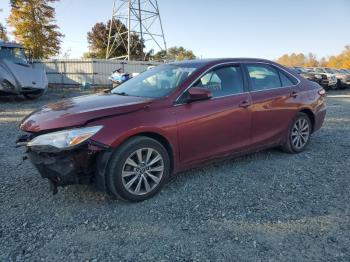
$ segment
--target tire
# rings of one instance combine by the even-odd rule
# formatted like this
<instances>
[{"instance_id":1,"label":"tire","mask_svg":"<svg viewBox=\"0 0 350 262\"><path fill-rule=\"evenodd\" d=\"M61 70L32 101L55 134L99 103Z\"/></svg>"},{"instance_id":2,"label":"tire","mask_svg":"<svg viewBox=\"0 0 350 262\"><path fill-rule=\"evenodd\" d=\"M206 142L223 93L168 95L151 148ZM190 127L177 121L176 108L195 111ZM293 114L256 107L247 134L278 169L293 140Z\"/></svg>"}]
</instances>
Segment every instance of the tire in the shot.
<instances>
[{"instance_id":1,"label":"tire","mask_svg":"<svg viewBox=\"0 0 350 262\"><path fill-rule=\"evenodd\" d=\"M169 179L170 173L170 161L168 153L162 144L155 140L144 136L138 136L130 139L123 144L114 152L109 160L105 175L108 189L116 197L123 200L134 202L143 201L150 198L159 192Z\"/></svg>"},{"instance_id":2,"label":"tire","mask_svg":"<svg viewBox=\"0 0 350 262\"><path fill-rule=\"evenodd\" d=\"M326 91L330 90L329 86L327 85L321 85L323 89L327 90Z\"/></svg>"},{"instance_id":3,"label":"tire","mask_svg":"<svg viewBox=\"0 0 350 262\"><path fill-rule=\"evenodd\" d=\"M330 88L328 89L332 90L336 90L337 88L337 84L334 85L328 87Z\"/></svg>"},{"instance_id":4,"label":"tire","mask_svg":"<svg viewBox=\"0 0 350 262\"><path fill-rule=\"evenodd\" d=\"M23 93L23 96L26 98L31 100L36 99L42 96L45 92L43 91L38 91L40 92L30 93Z\"/></svg>"},{"instance_id":5,"label":"tire","mask_svg":"<svg viewBox=\"0 0 350 262\"><path fill-rule=\"evenodd\" d=\"M335 88L340 90L344 89L344 88L340 80L338 78L337 83L337 88Z\"/></svg>"},{"instance_id":6,"label":"tire","mask_svg":"<svg viewBox=\"0 0 350 262\"><path fill-rule=\"evenodd\" d=\"M307 114L300 112L296 115L296 116L292 122L292 123L289 128L285 144L282 147L283 150L288 153L294 154L299 153L305 150L305 149L309 143L311 137L312 129L312 124L310 119Z\"/></svg>"}]
</instances>

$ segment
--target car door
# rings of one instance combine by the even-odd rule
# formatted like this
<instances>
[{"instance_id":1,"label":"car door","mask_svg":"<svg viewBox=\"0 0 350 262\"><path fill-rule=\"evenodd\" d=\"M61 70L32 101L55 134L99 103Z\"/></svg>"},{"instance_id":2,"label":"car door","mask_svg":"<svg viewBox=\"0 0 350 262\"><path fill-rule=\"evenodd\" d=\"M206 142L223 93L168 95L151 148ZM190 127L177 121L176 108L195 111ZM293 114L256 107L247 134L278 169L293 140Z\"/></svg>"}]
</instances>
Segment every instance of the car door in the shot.
<instances>
[{"instance_id":1,"label":"car door","mask_svg":"<svg viewBox=\"0 0 350 262\"><path fill-rule=\"evenodd\" d=\"M278 143L281 139L295 115L298 107L299 96L298 80L288 73L270 64L259 63L257 64L245 64L245 67L248 74L251 98L252 102L251 110L252 112L252 146L261 145L261 146Z\"/></svg>"},{"instance_id":2,"label":"car door","mask_svg":"<svg viewBox=\"0 0 350 262\"><path fill-rule=\"evenodd\" d=\"M194 162L216 157L234 150L240 150L244 148L249 144L250 134L251 115L249 107L250 103L250 98L249 93L245 92L244 81L241 65L236 64L217 67L205 74L191 87L198 87L207 89L211 91L213 95L211 99L202 101L190 102L186 102L187 91L180 97L179 102L176 106L180 155L180 161L184 164L188 164Z\"/></svg>"}]
</instances>

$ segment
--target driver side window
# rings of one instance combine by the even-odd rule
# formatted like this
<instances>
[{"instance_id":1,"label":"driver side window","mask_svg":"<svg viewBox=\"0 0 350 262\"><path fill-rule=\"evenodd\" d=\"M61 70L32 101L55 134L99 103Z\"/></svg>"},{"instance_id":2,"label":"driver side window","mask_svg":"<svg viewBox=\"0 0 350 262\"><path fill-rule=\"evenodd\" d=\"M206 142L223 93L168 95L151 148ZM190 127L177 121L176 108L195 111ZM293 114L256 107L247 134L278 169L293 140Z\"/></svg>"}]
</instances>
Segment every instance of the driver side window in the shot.
<instances>
[{"instance_id":1,"label":"driver side window","mask_svg":"<svg viewBox=\"0 0 350 262\"><path fill-rule=\"evenodd\" d=\"M229 66L221 67L213 70L207 73L197 81L194 85L194 87L198 87L207 89L212 92L214 98L242 93L244 92L243 76L242 75L241 69L239 65L231 65Z\"/></svg>"}]
</instances>

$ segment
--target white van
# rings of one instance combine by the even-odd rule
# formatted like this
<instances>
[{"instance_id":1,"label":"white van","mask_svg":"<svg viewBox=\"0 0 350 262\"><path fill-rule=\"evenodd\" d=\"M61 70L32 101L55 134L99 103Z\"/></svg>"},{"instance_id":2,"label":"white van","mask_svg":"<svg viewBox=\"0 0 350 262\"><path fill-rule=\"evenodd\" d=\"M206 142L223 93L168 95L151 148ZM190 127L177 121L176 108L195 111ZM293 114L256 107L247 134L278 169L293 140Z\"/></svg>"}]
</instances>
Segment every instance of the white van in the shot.
<instances>
[{"instance_id":1,"label":"white van","mask_svg":"<svg viewBox=\"0 0 350 262\"><path fill-rule=\"evenodd\" d=\"M45 69L39 65L34 65L28 61L25 55L24 49L21 45L14 43L0 41L0 94L22 94L29 99L34 99L39 97L47 91L48 86L48 82Z\"/></svg>"}]
</instances>

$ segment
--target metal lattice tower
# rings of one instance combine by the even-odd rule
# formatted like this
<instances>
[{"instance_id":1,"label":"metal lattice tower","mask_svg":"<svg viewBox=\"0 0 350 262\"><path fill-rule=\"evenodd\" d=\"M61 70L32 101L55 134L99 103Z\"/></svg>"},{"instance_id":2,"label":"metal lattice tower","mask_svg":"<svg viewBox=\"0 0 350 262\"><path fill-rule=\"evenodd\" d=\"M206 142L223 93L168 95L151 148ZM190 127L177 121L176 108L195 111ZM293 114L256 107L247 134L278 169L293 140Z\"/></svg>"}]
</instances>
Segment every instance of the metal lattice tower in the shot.
<instances>
[{"instance_id":1,"label":"metal lattice tower","mask_svg":"<svg viewBox=\"0 0 350 262\"><path fill-rule=\"evenodd\" d=\"M132 53L131 38L133 34L138 35L139 39L144 43L147 48L151 47L152 49L167 50L165 38L160 14L157 0L113 0L113 9L111 22L109 30L108 42L107 46L106 59L125 59L130 60L131 54ZM118 57L111 57L112 53L120 46L123 46L127 52L126 54ZM116 20L120 20L123 24L127 26L128 31L121 31L117 24ZM128 41L123 40L126 34L128 35ZM113 26L117 32L113 34ZM140 50L142 54L144 50Z\"/></svg>"}]
</instances>

